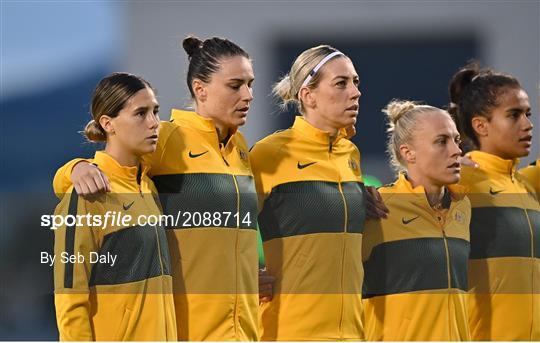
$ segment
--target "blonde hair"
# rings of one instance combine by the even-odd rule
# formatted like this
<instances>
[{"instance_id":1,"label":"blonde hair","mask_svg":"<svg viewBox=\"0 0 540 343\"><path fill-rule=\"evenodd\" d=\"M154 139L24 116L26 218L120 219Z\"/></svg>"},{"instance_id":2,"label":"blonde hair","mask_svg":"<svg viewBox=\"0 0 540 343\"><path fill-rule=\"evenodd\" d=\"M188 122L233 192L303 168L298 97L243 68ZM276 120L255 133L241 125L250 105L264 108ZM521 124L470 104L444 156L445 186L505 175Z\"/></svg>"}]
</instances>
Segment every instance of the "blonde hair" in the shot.
<instances>
[{"instance_id":1,"label":"blonde hair","mask_svg":"<svg viewBox=\"0 0 540 343\"><path fill-rule=\"evenodd\" d=\"M439 111L446 112L438 108L428 105L420 104L414 101L402 100L392 100L382 111L387 115L388 123L387 134L388 132L387 150L390 160L390 164L396 172L401 172L406 170L406 163L402 158L400 152L400 146L403 144L411 143L419 119L429 113Z\"/></svg>"},{"instance_id":2,"label":"blonde hair","mask_svg":"<svg viewBox=\"0 0 540 343\"><path fill-rule=\"evenodd\" d=\"M304 109L302 104L298 97L298 95L303 83L320 61L330 54L338 51L338 50L328 45L320 45L306 50L299 55L294 62L289 73L282 77L281 80L274 84L272 93L283 101L281 104L282 108L286 108L290 103L294 103L302 114ZM312 77L312 78L307 85L307 87L312 89L317 87L321 77L321 73L317 72ZM337 55L331 59L346 57L345 55Z\"/></svg>"}]
</instances>

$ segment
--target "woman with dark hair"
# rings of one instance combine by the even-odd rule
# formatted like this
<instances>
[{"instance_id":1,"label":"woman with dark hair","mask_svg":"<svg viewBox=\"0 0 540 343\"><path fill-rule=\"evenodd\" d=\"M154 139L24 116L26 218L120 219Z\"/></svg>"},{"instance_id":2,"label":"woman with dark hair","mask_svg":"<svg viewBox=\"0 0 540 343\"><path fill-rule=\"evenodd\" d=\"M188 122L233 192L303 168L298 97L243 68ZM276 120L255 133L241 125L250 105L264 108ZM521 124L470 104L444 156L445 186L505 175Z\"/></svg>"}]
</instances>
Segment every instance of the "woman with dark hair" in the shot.
<instances>
[{"instance_id":1,"label":"woman with dark hair","mask_svg":"<svg viewBox=\"0 0 540 343\"><path fill-rule=\"evenodd\" d=\"M139 224L136 220L112 224L106 221L109 213L118 213L134 217L138 215L160 215L159 205L155 200L156 189L147 174L148 170L141 157L155 151L158 139L159 123L158 111L159 106L152 88L149 83L140 77L124 73L114 73L100 81L94 92L91 107L92 119L85 128L84 133L88 140L94 142L106 142L104 151L96 151L95 157L91 160L108 178L111 192L98 201L90 202L78 197L78 191L69 186L55 213L64 217L67 223L69 216L92 216L92 220L63 225L55 230L55 256L54 271L56 311L60 340L93 341L135 340L174 341L177 337L170 271L170 259L163 227ZM95 224L101 219L102 224Z\"/></svg>"},{"instance_id":2,"label":"woman with dark hair","mask_svg":"<svg viewBox=\"0 0 540 343\"><path fill-rule=\"evenodd\" d=\"M487 69L480 69L477 64L471 64L458 71L453 77L450 84L450 111L456 119L460 132L470 143L474 149L467 155L479 164L478 168L463 166L461 184L467 187L472 209L470 232L471 238L471 251L469 265L470 313L469 323L473 340L540 340L540 206L533 187L516 170L520 158L528 155L531 150L533 125L530 120L531 110L527 94L515 77Z\"/></svg>"},{"instance_id":3,"label":"woman with dark hair","mask_svg":"<svg viewBox=\"0 0 540 343\"><path fill-rule=\"evenodd\" d=\"M343 53L328 45L322 45L306 50L298 56L287 75L274 86L274 92L286 104L295 103L301 115L296 117L291 128L270 135L255 144L250 156L261 206L259 221L268 271L276 280L273 299L261 306L262 340L363 340L361 289L363 273L361 261L362 232L365 215L364 188L360 166L360 151L350 140L346 129L355 126L360 95L358 75L351 60Z\"/></svg>"},{"instance_id":4,"label":"woman with dark hair","mask_svg":"<svg viewBox=\"0 0 540 343\"><path fill-rule=\"evenodd\" d=\"M253 70L248 54L241 48L229 40L215 37L202 41L194 37L188 37L182 42L189 59L187 84L194 103L195 112L173 109L170 122L161 122L161 132L156 151L147 157L150 168L149 172L160 194L165 215L169 215L174 223L167 223L167 233L171 255L178 336L178 340L258 340L258 260L256 228L257 200L248 154L247 142L237 128L245 124L252 99ZM99 184L99 171L90 164L74 160L60 169L55 178L55 190L62 190L73 181L90 194L106 189L105 182Z\"/></svg>"}]
</instances>

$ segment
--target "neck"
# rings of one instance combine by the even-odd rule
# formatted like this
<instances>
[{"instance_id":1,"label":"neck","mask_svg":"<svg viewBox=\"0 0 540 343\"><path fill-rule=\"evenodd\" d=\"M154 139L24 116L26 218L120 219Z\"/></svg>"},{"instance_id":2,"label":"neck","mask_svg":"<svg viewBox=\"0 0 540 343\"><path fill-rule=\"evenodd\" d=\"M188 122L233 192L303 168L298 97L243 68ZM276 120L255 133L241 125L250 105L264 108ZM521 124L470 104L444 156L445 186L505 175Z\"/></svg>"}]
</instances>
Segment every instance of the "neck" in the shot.
<instances>
[{"instance_id":1,"label":"neck","mask_svg":"<svg viewBox=\"0 0 540 343\"><path fill-rule=\"evenodd\" d=\"M512 160L516 158L512 156L507 156L507 154L503 153L502 153L491 144L487 142L483 141L483 143L481 140L480 145L478 150L487 153L501 158L507 160Z\"/></svg>"},{"instance_id":2,"label":"neck","mask_svg":"<svg viewBox=\"0 0 540 343\"><path fill-rule=\"evenodd\" d=\"M339 131L339 129L334 127L326 122L325 121L325 120L321 118L321 116L314 115L311 113L306 113L304 116L305 120L314 127L318 129L329 133L332 140L336 138Z\"/></svg>"},{"instance_id":3,"label":"neck","mask_svg":"<svg viewBox=\"0 0 540 343\"><path fill-rule=\"evenodd\" d=\"M409 170L407 173L407 178L413 187L414 188L421 186L424 188L427 199L431 207L435 207L436 205L440 204L443 198L444 194L444 186L438 185L432 184L434 183L428 181L424 176L418 174L413 171Z\"/></svg>"},{"instance_id":4,"label":"neck","mask_svg":"<svg viewBox=\"0 0 540 343\"><path fill-rule=\"evenodd\" d=\"M219 142L225 144L228 140L230 137L230 129L224 125L220 125L217 123L215 123L217 133Z\"/></svg>"},{"instance_id":5,"label":"neck","mask_svg":"<svg viewBox=\"0 0 540 343\"><path fill-rule=\"evenodd\" d=\"M137 155L128 153L127 152L111 142L107 142L105 149L105 152L116 160L121 166L130 167L134 167L139 165L139 158Z\"/></svg>"},{"instance_id":6,"label":"neck","mask_svg":"<svg viewBox=\"0 0 540 343\"><path fill-rule=\"evenodd\" d=\"M210 119L212 120L216 128L217 133L219 142L223 143L227 143L226 142L230 136L231 128L223 124L212 115L203 110L199 111L199 108L195 108L196 113L201 116L205 118Z\"/></svg>"}]
</instances>

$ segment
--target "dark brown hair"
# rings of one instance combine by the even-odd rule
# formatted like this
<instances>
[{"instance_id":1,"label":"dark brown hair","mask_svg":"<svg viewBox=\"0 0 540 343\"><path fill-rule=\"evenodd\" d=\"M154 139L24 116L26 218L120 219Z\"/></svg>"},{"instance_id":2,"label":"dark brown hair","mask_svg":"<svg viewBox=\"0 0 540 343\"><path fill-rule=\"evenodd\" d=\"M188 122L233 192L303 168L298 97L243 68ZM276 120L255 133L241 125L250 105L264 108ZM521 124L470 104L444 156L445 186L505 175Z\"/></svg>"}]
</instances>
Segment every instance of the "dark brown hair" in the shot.
<instances>
[{"instance_id":1,"label":"dark brown hair","mask_svg":"<svg viewBox=\"0 0 540 343\"><path fill-rule=\"evenodd\" d=\"M107 138L106 133L99 123L99 120L102 115L106 115L112 118L116 117L123 108L129 99L142 89L147 88L153 89L149 82L138 76L132 74L116 72L111 74L100 81L96 87L93 93L90 112L93 119L86 125L83 134L89 141L96 142L104 142Z\"/></svg>"},{"instance_id":2,"label":"dark brown hair","mask_svg":"<svg viewBox=\"0 0 540 343\"><path fill-rule=\"evenodd\" d=\"M183 41L182 45L188 56L189 62L187 77L187 84L192 98L195 98L192 86L193 79L199 79L204 82L210 82L212 74L219 70L221 61L224 58L238 56L242 56L249 59L249 55L240 47L236 44L229 40L217 37L210 38L203 41L193 36L188 36Z\"/></svg>"},{"instance_id":3,"label":"dark brown hair","mask_svg":"<svg viewBox=\"0 0 540 343\"><path fill-rule=\"evenodd\" d=\"M472 117L481 116L491 120L491 111L499 105L498 98L507 88L521 88L519 81L514 77L508 74L500 73L494 71L490 69L481 69L478 62L473 61L461 69L452 77L449 88L450 98L450 102L448 111L456 123L458 129L466 146L464 150L470 150L470 145L475 148L479 148L479 141L472 126Z\"/></svg>"}]
</instances>

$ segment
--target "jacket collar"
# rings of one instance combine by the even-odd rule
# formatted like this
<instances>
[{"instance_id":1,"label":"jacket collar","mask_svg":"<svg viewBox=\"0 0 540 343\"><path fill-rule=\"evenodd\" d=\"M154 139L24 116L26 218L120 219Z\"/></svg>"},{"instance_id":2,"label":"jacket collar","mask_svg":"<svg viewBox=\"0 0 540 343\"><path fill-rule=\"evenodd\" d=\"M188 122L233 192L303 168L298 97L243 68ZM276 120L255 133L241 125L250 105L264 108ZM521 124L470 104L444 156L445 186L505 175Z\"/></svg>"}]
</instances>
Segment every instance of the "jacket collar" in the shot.
<instances>
[{"instance_id":1,"label":"jacket collar","mask_svg":"<svg viewBox=\"0 0 540 343\"><path fill-rule=\"evenodd\" d=\"M414 188L411 183L407 178L405 173L400 173L398 179L394 184L396 188L396 193L401 194L407 193L411 193L417 196L416 198L427 206L431 207L428 202L424 187L420 185ZM451 201L455 201L463 199L466 194L466 187L457 184L453 184L445 187L445 198L443 198L443 207L448 208L450 207Z\"/></svg>"},{"instance_id":2,"label":"jacket collar","mask_svg":"<svg viewBox=\"0 0 540 343\"><path fill-rule=\"evenodd\" d=\"M344 128L339 130L337 135L331 142L330 133L319 129L310 124L304 117L300 116L296 116L292 128L297 131L302 135L314 141L327 145L333 145L337 143L341 139L347 137L347 133Z\"/></svg>"},{"instance_id":3,"label":"jacket collar","mask_svg":"<svg viewBox=\"0 0 540 343\"><path fill-rule=\"evenodd\" d=\"M96 151L94 158L94 163L104 172L110 175L133 181L138 181L144 175L145 175L148 169L146 166L132 167L123 166L118 163L115 159L104 151Z\"/></svg>"},{"instance_id":4,"label":"jacket collar","mask_svg":"<svg viewBox=\"0 0 540 343\"><path fill-rule=\"evenodd\" d=\"M470 158L480 165L480 169L482 169L494 172L511 176L516 172L517 165L519 164L519 159L513 159L509 160L503 159L495 155L480 151L471 151L468 155Z\"/></svg>"},{"instance_id":5,"label":"jacket collar","mask_svg":"<svg viewBox=\"0 0 540 343\"><path fill-rule=\"evenodd\" d=\"M187 126L192 127L200 131L207 132L217 133L215 122L211 118L206 118L200 115L193 111L189 111L176 109L172 109L171 115L171 119L180 125L184 124ZM231 137L236 133L237 129L231 132Z\"/></svg>"}]
</instances>

